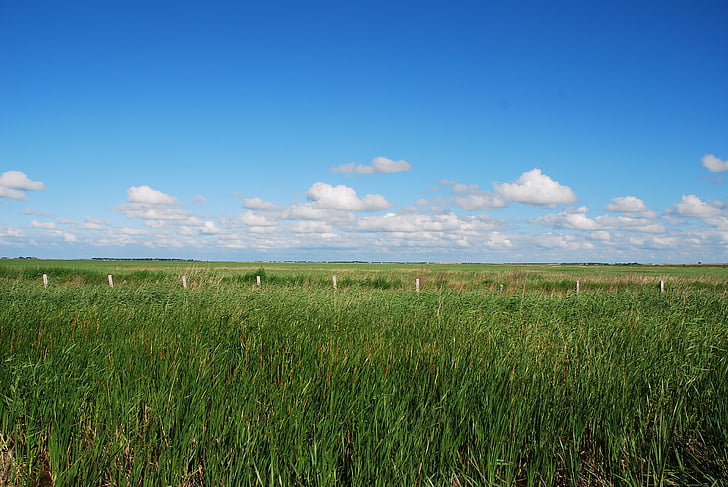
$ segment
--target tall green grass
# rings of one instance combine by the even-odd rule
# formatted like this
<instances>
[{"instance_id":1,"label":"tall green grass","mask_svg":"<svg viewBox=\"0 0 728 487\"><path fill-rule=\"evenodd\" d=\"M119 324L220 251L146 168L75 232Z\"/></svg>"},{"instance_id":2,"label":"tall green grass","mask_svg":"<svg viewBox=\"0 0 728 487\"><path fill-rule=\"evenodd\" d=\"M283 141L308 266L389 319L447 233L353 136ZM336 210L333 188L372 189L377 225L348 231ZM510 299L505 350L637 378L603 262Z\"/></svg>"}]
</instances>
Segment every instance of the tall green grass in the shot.
<instances>
[{"instance_id":1,"label":"tall green grass","mask_svg":"<svg viewBox=\"0 0 728 487\"><path fill-rule=\"evenodd\" d=\"M45 289L36 279L0 278L0 485L230 485L722 485L728 482L728 296L709 290L672 289L661 295L651 287L605 292L526 292L459 291L448 285L430 287L419 294L387 284L402 279L397 273L372 275L370 285L358 280L332 291L329 272L284 274L292 279L255 286L256 267L241 279L200 271L190 289L182 290L174 274L132 279L112 289L105 285L55 285Z\"/></svg>"}]
</instances>

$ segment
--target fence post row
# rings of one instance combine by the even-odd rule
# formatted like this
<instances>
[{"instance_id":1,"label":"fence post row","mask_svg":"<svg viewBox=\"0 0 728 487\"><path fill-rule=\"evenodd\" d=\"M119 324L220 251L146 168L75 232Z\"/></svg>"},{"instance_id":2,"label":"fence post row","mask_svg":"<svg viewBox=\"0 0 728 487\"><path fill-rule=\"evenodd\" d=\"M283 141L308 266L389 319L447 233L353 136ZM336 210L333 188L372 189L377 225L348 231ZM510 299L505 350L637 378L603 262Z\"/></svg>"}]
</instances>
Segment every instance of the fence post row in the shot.
<instances>
[{"instance_id":1,"label":"fence post row","mask_svg":"<svg viewBox=\"0 0 728 487\"><path fill-rule=\"evenodd\" d=\"M49 282L48 275L44 273L42 276L42 280L44 288L48 288ZM181 275L182 284L184 289L188 288L187 275ZM659 280L659 287L660 293L665 293L665 280ZM418 294L420 291L420 278L415 278L415 290ZM337 276L333 274L332 279L333 290L337 290ZM107 277L109 286L112 288L114 287L113 277L110 273ZM575 283L575 290L577 294L580 292L580 282L578 279ZM261 286L261 275L256 275L256 282L257 286ZM498 290L498 294L502 294L504 289L504 285L499 283Z\"/></svg>"}]
</instances>

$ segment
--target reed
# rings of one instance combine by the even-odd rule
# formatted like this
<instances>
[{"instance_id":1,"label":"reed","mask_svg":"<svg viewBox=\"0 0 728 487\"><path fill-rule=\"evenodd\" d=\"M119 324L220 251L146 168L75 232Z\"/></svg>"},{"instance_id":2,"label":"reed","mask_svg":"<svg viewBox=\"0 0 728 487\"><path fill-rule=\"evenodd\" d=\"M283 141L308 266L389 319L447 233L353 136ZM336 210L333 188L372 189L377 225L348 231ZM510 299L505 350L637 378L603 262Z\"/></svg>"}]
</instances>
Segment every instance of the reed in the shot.
<instances>
[{"instance_id":1,"label":"reed","mask_svg":"<svg viewBox=\"0 0 728 487\"><path fill-rule=\"evenodd\" d=\"M728 482L728 326L728 296L709 287L656 293L652 286L618 286L614 292L542 290L499 294L492 289L474 290L484 274L458 275L464 286L429 286L419 294L386 284L406 281L410 270L375 271L366 278L341 275L338 292L322 281L332 271L303 269L275 270L281 280L261 286L210 269L188 274L199 284L183 291L174 271L123 277L113 289L102 283L79 286L57 283L45 289L34 277L0 275L0 485L192 485L719 485ZM542 280L556 283L566 278L557 274Z\"/></svg>"}]
</instances>

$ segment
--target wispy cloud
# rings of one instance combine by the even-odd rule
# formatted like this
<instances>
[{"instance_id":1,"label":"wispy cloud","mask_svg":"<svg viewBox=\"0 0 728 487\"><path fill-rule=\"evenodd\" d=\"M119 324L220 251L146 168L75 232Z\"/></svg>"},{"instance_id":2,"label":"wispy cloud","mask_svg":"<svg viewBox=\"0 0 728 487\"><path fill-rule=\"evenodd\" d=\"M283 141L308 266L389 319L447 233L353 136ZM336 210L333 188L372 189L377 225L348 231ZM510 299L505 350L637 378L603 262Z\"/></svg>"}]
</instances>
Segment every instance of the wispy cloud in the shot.
<instances>
[{"instance_id":1,"label":"wispy cloud","mask_svg":"<svg viewBox=\"0 0 728 487\"><path fill-rule=\"evenodd\" d=\"M340 165L332 168L332 172L338 172L350 174L370 174L393 173L408 171L412 168L411 164L403 160L395 161L385 157L380 157L373 158L371 165L362 165L352 162Z\"/></svg>"}]
</instances>

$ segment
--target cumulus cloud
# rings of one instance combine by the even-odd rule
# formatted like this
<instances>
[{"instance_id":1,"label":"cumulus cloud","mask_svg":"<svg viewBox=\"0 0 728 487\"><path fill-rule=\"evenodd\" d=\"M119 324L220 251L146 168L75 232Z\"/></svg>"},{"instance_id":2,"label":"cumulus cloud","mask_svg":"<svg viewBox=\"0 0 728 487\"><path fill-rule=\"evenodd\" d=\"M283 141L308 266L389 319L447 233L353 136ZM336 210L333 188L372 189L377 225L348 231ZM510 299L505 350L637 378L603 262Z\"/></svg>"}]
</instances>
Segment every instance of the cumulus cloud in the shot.
<instances>
[{"instance_id":1,"label":"cumulus cloud","mask_svg":"<svg viewBox=\"0 0 728 487\"><path fill-rule=\"evenodd\" d=\"M208 235L219 234L222 230L218 227L216 225L213 221L205 221L199 228L200 233Z\"/></svg>"},{"instance_id":2,"label":"cumulus cloud","mask_svg":"<svg viewBox=\"0 0 728 487\"><path fill-rule=\"evenodd\" d=\"M704 218L713 217L722 213L721 209L704 202L696 195L683 195L681 203L676 203L670 211L672 213L685 217L691 217Z\"/></svg>"},{"instance_id":3,"label":"cumulus cloud","mask_svg":"<svg viewBox=\"0 0 728 487\"><path fill-rule=\"evenodd\" d=\"M504 198L509 201L524 203L532 206L545 207L553 207L559 204L565 204L577 202L577 197L570 187L562 185L548 176L542 173L540 169L534 169L522 174L515 183L498 183L494 184L495 190Z\"/></svg>"},{"instance_id":4,"label":"cumulus cloud","mask_svg":"<svg viewBox=\"0 0 728 487\"><path fill-rule=\"evenodd\" d=\"M135 187L130 187L127 192L129 202L153 205L171 205L180 204L180 201L176 198L154 189L146 185Z\"/></svg>"},{"instance_id":5,"label":"cumulus cloud","mask_svg":"<svg viewBox=\"0 0 728 487\"><path fill-rule=\"evenodd\" d=\"M260 198L244 198L244 201L242 207L249 209L256 210L279 210L283 208L270 202L265 201Z\"/></svg>"},{"instance_id":6,"label":"cumulus cloud","mask_svg":"<svg viewBox=\"0 0 728 487\"><path fill-rule=\"evenodd\" d=\"M312 206L319 209L329 209L366 212L369 211L377 211L393 207L388 201L384 196L368 194L362 199L358 198L354 189L343 185L332 186L326 183L318 182L312 185L306 193L306 197L310 200Z\"/></svg>"},{"instance_id":7,"label":"cumulus cloud","mask_svg":"<svg viewBox=\"0 0 728 487\"><path fill-rule=\"evenodd\" d=\"M606 211L621 213L625 213L642 212L647 211L647 207L641 199L633 196L625 196L623 197L619 197L613 198L609 204L605 208Z\"/></svg>"},{"instance_id":8,"label":"cumulus cloud","mask_svg":"<svg viewBox=\"0 0 728 487\"><path fill-rule=\"evenodd\" d=\"M353 162L337 166L331 169L334 173L338 172L350 174L354 173L361 174L394 173L408 171L412 168L411 164L403 160L395 161L381 156L373 159L371 165L360 165Z\"/></svg>"},{"instance_id":9,"label":"cumulus cloud","mask_svg":"<svg viewBox=\"0 0 728 487\"><path fill-rule=\"evenodd\" d=\"M583 207L576 211L566 211L554 214L545 215L535 219L534 222L545 226L575 230L588 231L595 231L603 228L596 221L591 219L586 216L587 209Z\"/></svg>"},{"instance_id":10,"label":"cumulus cloud","mask_svg":"<svg viewBox=\"0 0 728 487\"><path fill-rule=\"evenodd\" d=\"M711 154L705 154L702 159L702 165L710 171L713 172L723 172L728 171L728 160L724 161L715 156Z\"/></svg>"},{"instance_id":11,"label":"cumulus cloud","mask_svg":"<svg viewBox=\"0 0 728 487\"><path fill-rule=\"evenodd\" d=\"M0 175L0 197L9 199L22 200L27 199L24 191L38 191L46 189L44 183L37 181L33 181L23 172L11 170L5 172Z\"/></svg>"},{"instance_id":12,"label":"cumulus cloud","mask_svg":"<svg viewBox=\"0 0 728 487\"><path fill-rule=\"evenodd\" d=\"M492 232L489 236L486 242L486 246L492 248L509 248L513 246L511 240L498 232Z\"/></svg>"},{"instance_id":13,"label":"cumulus cloud","mask_svg":"<svg viewBox=\"0 0 728 487\"><path fill-rule=\"evenodd\" d=\"M246 225L251 226L272 226L276 224L275 221L270 219L264 215L259 214L252 210L248 210L240 215L237 220L239 222Z\"/></svg>"},{"instance_id":14,"label":"cumulus cloud","mask_svg":"<svg viewBox=\"0 0 728 487\"><path fill-rule=\"evenodd\" d=\"M468 211L475 211L506 207L506 202L501 195L493 192L481 190L477 184L469 185L459 184L453 181L442 181L446 184L451 184L452 188L452 199L455 204L462 209Z\"/></svg>"}]
</instances>

